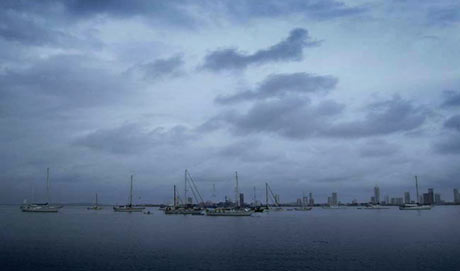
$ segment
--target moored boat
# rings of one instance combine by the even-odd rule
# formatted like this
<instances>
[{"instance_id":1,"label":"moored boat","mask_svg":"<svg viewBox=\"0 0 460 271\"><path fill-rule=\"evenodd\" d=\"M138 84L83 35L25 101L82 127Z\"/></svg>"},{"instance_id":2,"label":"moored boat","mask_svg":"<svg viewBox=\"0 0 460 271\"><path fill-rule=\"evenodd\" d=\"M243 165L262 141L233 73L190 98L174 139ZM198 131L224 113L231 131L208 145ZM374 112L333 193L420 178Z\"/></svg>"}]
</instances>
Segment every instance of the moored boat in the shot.
<instances>
[{"instance_id":1,"label":"moored boat","mask_svg":"<svg viewBox=\"0 0 460 271\"><path fill-rule=\"evenodd\" d=\"M125 205L119 205L113 206L113 210L116 212L142 212L145 208L145 207L133 205L133 175L131 175L130 190L129 204Z\"/></svg>"}]
</instances>

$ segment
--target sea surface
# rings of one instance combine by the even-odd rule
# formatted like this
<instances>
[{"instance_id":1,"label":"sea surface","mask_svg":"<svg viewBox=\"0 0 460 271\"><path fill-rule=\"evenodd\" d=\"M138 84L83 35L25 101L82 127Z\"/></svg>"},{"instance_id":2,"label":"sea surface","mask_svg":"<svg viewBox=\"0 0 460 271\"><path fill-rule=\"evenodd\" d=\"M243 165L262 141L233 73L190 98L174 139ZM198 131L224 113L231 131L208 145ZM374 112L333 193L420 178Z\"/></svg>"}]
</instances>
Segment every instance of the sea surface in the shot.
<instances>
[{"instance_id":1,"label":"sea surface","mask_svg":"<svg viewBox=\"0 0 460 271\"><path fill-rule=\"evenodd\" d=\"M0 206L0 270L124 270L293 270L436 270L449 271L460 270L460 206L439 206L427 211L401 211L396 208L386 210L332 209L315 208L309 212L286 211L259 214L252 217L217 217L173 215L167 216L155 208L150 209L154 214L132 213L115 213L109 206L100 211L90 211L83 207L65 207L56 214L22 213L17 206Z\"/></svg>"}]
</instances>

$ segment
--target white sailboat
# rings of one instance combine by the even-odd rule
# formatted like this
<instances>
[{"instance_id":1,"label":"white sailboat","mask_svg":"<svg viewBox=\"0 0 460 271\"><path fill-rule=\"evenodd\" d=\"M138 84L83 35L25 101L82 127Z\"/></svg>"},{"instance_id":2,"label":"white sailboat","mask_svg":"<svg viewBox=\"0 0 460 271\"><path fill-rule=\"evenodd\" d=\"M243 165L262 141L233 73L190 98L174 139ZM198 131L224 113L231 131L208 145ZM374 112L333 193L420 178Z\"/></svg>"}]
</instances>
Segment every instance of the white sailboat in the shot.
<instances>
[{"instance_id":1,"label":"white sailboat","mask_svg":"<svg viewBox=\"0 0 460 271\"><path fill-rule=\"evenodd\" d=\"M233 208L217 208L212 210L208 209L206 211L206 215L209 216L251 216L254 212L254 211L248 208L244 208L244 206L240 206L239 197L238 175L237 171L236 173L235 171L235 200L236 206Z\"/></svg>"},{"instance_id":2,"label":"white sailboat","mask_svg":"<svg viewBox=\"0 0 460 271\"><path fill-rule=\"evenodd\" d=\"M297 207L293 209L296 211L311 211L312 209L312 207L308 206L306 206L305 202L304 198L305 200L305 194L303 194L302 201L302 205L301 207Z\"/></svg>"},{"instance_id":3,"label":"white sailboat","mask_svg":"<svg viewBox=\"0 0 460 271\"><path fill-rule=\"evenodd\" d=\"M417 198L416 199L416 203L414 204L410 203L412 204L407 203L399 207L400 210L429 210L433 207L430 205L426 205L419 203L419 196L418 185L418 181L417 176L415 176L416 188L416 194Z\"/></svg>"},{"instance_id":4,"label":"white sailboat","mask_svg":"<svg viewBox=\"0 0 460 271\"><path fill-rule=\"evenodd\" d=\"M102 207L98 205L98 195L96 192L96 198L95 205L93 206L88 207L87 209L90 210L100 210L104 209Z\"/></svg>"},{"instance_id":5,"label":"white sailboat","mask_svg":"<svg viewBox=\"0 0 460 271\"><path fill-rule=\"evenodd\" d=\"M45 213L57 213L61 206L53 206L49 204L50 200L49 191L49 168L47 168L46 190L47 203L38 203L24 204L20 206L20 209L24 212Z\"/></svg>"},{"instance_id":6,"label":"white sailboat","mask_svg":"<svg viewBox=\"0 0 460 271\"><path fill-rule=\"evenodd\" d=\"M133 175L131 175L130 190L129 204L127 205L121 205L113 206L113 210L116 212L141 212L146 208L133 205Z\"/></svg>"},{"instance_id":7,"label":"white sailboat","mask_svg":"<svg viewBox=\"0 0 460 271\"><path fill-rule=\"evenodd\" d=\"M266 211L281 211L285 210L281 207L280 206L278 201L271 189L271 187L267 184L269 183L265 183L266 193ZM269 206L269 191L271 195L274 203L274 206Z\"/></svg>"}]
</instances>

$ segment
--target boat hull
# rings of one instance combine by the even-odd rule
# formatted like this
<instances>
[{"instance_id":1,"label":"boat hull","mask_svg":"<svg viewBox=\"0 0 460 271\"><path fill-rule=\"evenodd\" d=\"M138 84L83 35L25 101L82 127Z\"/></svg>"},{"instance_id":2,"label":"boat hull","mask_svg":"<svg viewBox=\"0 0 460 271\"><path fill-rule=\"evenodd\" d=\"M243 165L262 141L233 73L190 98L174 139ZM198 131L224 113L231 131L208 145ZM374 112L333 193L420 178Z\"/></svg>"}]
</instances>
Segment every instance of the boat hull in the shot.
<instances>
[{"instance_id":1,"label":"boat hull","mask_svg":"<svg viewBox=\"0 0 460 271\"><path fill-rule=\"evenodd\" d=\"M401 206L400 205L399 210L431 210L432 207L430 206L411 206L407 207L405 206Z\"/></svg>"},{"instance_id":2,"label":"boat hull","mask_svg":"<svg viewBox=\"0 0 460 271\"><path fill-rule=\"evenodd\" d=\"M191 209L165 209L164 212L164 214L169 215L204 215L203 210Z\"/></svg>"},{"instance_id":3,"label":"boat hull","mask_svg":"<svg viewBox=\"0 0 460 271\"><path fill-rule=\"evenodd\" d=\"M43 206L21 206L21 210L22 212L39 213L57 213L59 209L60 208L55 207Z\"/></svg>"},{"instance_id":4,"label":"boat hull","mask_svg":"<svg viewBox=\"0 0 460 271\"><path fill-rule=\"evenodd\" d=\"M208 210L206 213L207 216L251 216L254 212L255 211L249 210Z\"/></svg>"}]
</instances>

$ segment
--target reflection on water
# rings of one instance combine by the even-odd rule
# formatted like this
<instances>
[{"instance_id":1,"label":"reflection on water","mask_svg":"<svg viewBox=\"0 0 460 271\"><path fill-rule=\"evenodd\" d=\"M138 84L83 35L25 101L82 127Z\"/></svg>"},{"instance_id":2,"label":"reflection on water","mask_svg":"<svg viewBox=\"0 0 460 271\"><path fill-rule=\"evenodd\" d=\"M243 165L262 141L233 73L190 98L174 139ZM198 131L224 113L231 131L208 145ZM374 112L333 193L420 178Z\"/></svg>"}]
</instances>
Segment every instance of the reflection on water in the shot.
<instances>
[{"instance_id":1,"label":"reflection on water","mask_svg":"<svg viewBox=\"0 0 460 271\"><path fill-rule=\"evenodd\" d=\"M460 206L440 206L428 211L400 211L395 208L387 210L358 210L354 208L331 210L316 208L309 212L279 212L246 217L166 216L152 208L152 216L139 213L115 213L109 208L99 211L90 211L83 207L66 207L56 214L21 213L17 206L2 206L0 210L0 261L2 270L386 270L460 270Z\"/></svg>"}]
</instances>

